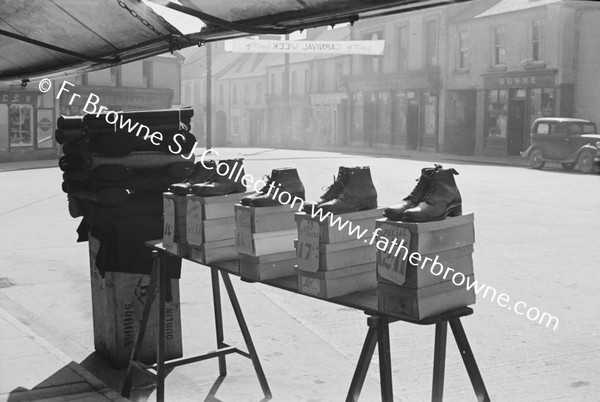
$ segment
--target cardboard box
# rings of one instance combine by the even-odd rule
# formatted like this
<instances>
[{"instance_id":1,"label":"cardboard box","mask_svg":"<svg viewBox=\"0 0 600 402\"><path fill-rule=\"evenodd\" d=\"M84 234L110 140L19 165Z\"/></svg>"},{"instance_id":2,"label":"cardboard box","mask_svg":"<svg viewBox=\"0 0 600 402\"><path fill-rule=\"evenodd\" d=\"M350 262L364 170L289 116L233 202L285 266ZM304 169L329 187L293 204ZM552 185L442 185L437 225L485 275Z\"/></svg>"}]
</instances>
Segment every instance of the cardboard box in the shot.
<instances>
[{"instance_id":1,"label":"cardboard box","mask_svg":"<svg viewBox=\"0 0 600 402\"><path fill-rule=\"evenodd\" d=\"M259 256L252 256L244 254L238 254L240 261L240 273L243 278L257 281L261 281L295 275L298 261L295 250L284 252Z\"/></svg>"},{"instance_id":2,"label":"cardboard box","mask_svg":"<svg viewBox=\"0 0 600 402\"><path fill-rule=\"evenodd\" d=\"M94 342L95 350L107 359L117 368L127 367L135 339L143 313L143 305L150 290L148 288L150 280L149 275L114 272L106 272L103 278L95 265L96 254L100 244L98 240L90 236L89 244ZM182 357L182 342L179 283L179 279L170 279L170 290L171 300L167 299L165 320L166 330L165 353L166 359L174 359ZM158 326L158 304L155 298L148 322L140 355L140 360L146 364L156 364L156 341Z\"/></svg>"},{"instance_id":3,"label":"cardboard box","mask_svg":"<svg viewBox=\"0 0 600 402\"><path fill-rule=\"evenodd\" d=\"M318 244L309 242L311 238L305 236L300 233L297 245L297 254L299 258L299 268L306 271L316 272L317 271L331 271L345 268L350 266L367 264L376 262L376 250L375 245L370 245L363 240L357 240L328 244L322 243ZM304 242L300 241L304 238Z\"/></svg>"},{"instance_id":4,"label":"cardboard box","mask_svg":"<svg viewBox=\"0 0 600 402\"><path fill-rule=\"evenodd\" d=\"M379 280L412 287L428 286L448 280L443 278L443 273L438 276L430 274L430 268L434 259L443 265L444 272L448 266L457 269L467 275L473 273L472 253L475 240L474 236L473 213L438 221L422 223L412 223L391 221L386 219L378 219L376 223L377 240L373 243L377 248L377 270ZM418 268L424 263L425 257L429 259L423 269ZM411 256L414 252L414 257L411 263Z\"/></svg>"},{"instance_id":5,"label":"cardboard box","mask_svg":"<svg viewBox=\"0 0 600 402\"><path fill-rule=\"evenodd\" d=\"M333 215L321 222L318 215L314 218L309 214L302 212L295 214L295 219L299 233L302 220L309 220L315 222L319 225L319 242L330 244L357 240L357 234L365 232L368 238L375 228L375 221L382 216L384 208L378 208L369 210ZM359 230L352 230L355 228L359 228Z\"/></svg>"},{"instance_id":6,"label":"cardboard box","mask_svg":"<svg viewBox=\"0 0 600 402\"><path fill-rule=\"evenodd\" d=\"M200 246L190 246L189 259L202 264L208 264L221 261L226 261L238 258L238 252L237 252L234 239L228 239L220 241L204 243Z\"/></svg>"},{"instance_id":7,"label":"cardboard box","mask_svg":"<svg viewBox=\"0 0 600 402\"><path fill-rule=\"evenodd\" d=\"M467 279L472 282L475 276L471 275L465 279L465 284L458 286L451 281L447 281L421 288L409 288L381 282L377 283L378 305L378 309L381 313L414 320L420 320L455 309L467 306L475 303L476 299L474 288L467 290L465 286Z\"/></svg>"},{"instance_id":8,"label":"cardboard box","mask_svg":"<svg viewBox=\"0 0 600 402\"><path fill-rule=\"evenodd\" d=\"M298 280L298 288L299 292L321 298L326 299L332 298L360 291L365 291L376 288L377 282L374 263L347 267L339 270L310 272L299 269L297 270Z\"/></svg>"},{"instance_id":9,"label":"cardboard box","mask_svg":"<svg viewBox=\"0 0 600 402\"><path fill-rule=\"evenodd\" d=\"M294 251L294 240L297 236L296 229L261 233L250 233L242 228L236 228L235 233L235 243L238 252L252 256L262 256L290 251Z\"/></svg>"},{"instance_id":10,"label":"cardboard box","mask_svg":"<svg viewBox=\"0 0 600 402\"><path fill-rule=\"evenodd\" d=\"M294 220L294 215L297 211L289 205L281 205L269 207L250 207L239 204L235 206L235 214L236 228L245 228L248 232L253 234L260 233L274 232L292 230L296 230L296 224Z\"/></svg>"},{"instance_id":11,"label":"cardboard box","mask_svg":"<svg viewBox=\"0 0 600 402\"><path fill-rule=\"evenodd\" d=\"M186 224L187 206L185 196L179 196L166 191L163 195L163 242L165 249L171 253L182 257L186 256L187 234Z\"/></svg>"}]
</instances>

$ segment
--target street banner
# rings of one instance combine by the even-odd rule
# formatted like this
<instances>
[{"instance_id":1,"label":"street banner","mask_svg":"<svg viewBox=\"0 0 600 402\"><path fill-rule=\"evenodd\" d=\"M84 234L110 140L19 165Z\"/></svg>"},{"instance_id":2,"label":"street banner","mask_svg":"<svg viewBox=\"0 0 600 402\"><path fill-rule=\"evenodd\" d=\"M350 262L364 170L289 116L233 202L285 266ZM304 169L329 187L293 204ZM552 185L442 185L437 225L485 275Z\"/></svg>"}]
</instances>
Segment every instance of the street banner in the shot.
<instances>
[{"instance_id":1,"label":"street banner","mask_svg":"<svg viewBox=\"0 0 600 402\"><path fill-rule=\"evenodd\" d=\"M305 40L297 41L275 40L245 39L236 39L232 41L232 52L237 53L295 53L318 54L346 54L369 55L383 55L384 47L384 40L333 41L313 41Z\"/></svg>"}]
</instances>

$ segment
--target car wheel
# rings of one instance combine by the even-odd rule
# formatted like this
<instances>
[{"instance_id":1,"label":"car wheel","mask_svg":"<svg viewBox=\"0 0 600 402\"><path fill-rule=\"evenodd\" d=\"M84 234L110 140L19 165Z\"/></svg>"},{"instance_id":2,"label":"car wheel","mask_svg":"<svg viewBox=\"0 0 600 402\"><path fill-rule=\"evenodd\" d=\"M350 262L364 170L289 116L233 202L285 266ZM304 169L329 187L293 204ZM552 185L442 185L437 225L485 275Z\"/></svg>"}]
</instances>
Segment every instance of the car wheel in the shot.
<instances>
[{"instance_id":1,"label":"car wheel","mask_svg":"<svg viewBox=\"0 0 600 402\"><path fill-rule=\"evenodd\" d=\"M561 163L563 170L568 171L572 171L576 165L576 163Z\"/></svg>"},{"instance_id":2,"label":"car wheel","mask_svg":"<svg viewBox=\"0 0 600 402\"><path fill-rule=\"evenodd\" d=\"M577 162L578 167L581 172L586 173L591 173L595 170L594 161L594 155L591 151L587 150L583 150L579 155Z\"/></svg>"},{"instance_id":3,"label":"car wheel","mask_svg":"<svg viewBox=\"0 0 600 402\"><path fill-rule=\"evenodd\" d=\"M535 148L536 149L531 150L529 157L530 162L530 166L534 169L541 169L545 166L545 161L543 159L541 151L539 149Z\"/></svg>"}]
</instances>

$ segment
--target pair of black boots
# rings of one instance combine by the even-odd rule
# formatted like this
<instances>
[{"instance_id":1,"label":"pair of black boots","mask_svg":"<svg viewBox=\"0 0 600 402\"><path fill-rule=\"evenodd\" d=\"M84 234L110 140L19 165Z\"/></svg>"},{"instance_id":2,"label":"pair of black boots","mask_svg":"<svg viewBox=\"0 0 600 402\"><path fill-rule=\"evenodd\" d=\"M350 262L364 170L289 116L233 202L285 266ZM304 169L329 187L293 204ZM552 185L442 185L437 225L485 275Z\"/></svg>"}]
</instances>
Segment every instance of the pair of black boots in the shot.
<instances>
[{"instance_id":1,"label":"pair of black boots","mask_svg":"<svg viewBox=\"0 0 600 402\"><path fill-rule=\"evenodd\" d=\"M193 172L182 182L171 185L169 189L173 194L180 195L193 194L205 197L226 195L246 192L246 188L242 181L245 174L243 164L243 159L231 159L218 161L210 160L204 160L195 164Z\"/></svg>"},{"instance_id":2,"label":"pair of black boots","mask_svg":"<svg viewBox=\"0 0 600 402\"><path fill-rule=\"evenodd\" d=\"M447 217L458 216L462 214L462 199L453 176L459 173L454 169L443 169L441 165L436 165L432 168L423 168L417 185L409 195L399 204L389 207L384 210L384 216L391 220L410 222L425 222L441 220Z\"/></svg>"},{"instance_id":3,"label":"pair of black boots","mask_svg":"<svg viewBox=\"0 0 600 402\"><path fill-rule=\"evenodd\" d=\"M274 169L265 186L258 192L246 197L241 200L242 205L258 207L281 205L289 205L293 208L301 201L303 210L309 214L319 209L326 213L338 214L377 208L377 193L373 184L369 167L340 167L337 178L334 177L334 183L329 186L318 202L305 202L305 190L296 169L288 168Z\"/></svg>"}]
</instances>

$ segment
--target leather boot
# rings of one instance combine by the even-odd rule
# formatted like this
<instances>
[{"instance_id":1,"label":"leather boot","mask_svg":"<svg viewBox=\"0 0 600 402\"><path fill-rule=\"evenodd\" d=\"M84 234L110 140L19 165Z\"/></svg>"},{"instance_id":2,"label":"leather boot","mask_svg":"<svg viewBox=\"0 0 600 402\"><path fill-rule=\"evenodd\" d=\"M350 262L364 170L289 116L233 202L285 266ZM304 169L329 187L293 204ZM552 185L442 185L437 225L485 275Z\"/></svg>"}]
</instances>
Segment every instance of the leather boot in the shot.
<instances>
[{"instance_id":1,"label":"leather boot","mask_svg":"<svg viewBox=\"0 0 600 402\"><path fill-rule=\"evenodd\" d=\"M203 165L202 162L198 162L194 165L194 169L188 177L180 183L175 183L170 186L169 191L177 195L183 195L190 194L192 185L205 182L210 179L210 178L215 172L214 168L215 164L213 160L206 160ZM214 169L209 169L212 167ZM208 167L203 166L205 165Z\"/></svg>"},{"instance_id":2,"label":"leather boot","mask_svg":"<svg viewBox=\"0 0 600 402\"><path fill-rule=\"evenodd\" d=\"M246 187L242 184L242 178L245 174L243 164L243 159L232 159L228 160L215 161L215 166L209 179L204 182L191 185L191 193L204 197L211 196L217 196L238 193L242 193L246 191Z\"/></svg>"},{"instance_id":3,"label":"leather boot","mask_svg":"<svg viewBox=\"0 0 600 402\"><path fill-rule=\"evenodd\" d=\"M442 166L436 164L434 168L422 168L420 179L417 179L418 183L409 195L403 199L401 203L386 208L383 213L384 216L391 220L398 221L402 221L404 212L407 210L416 206L420 203L428 189L434 172L437 170L442 169Z\"/></svg>"},{"instance_id":4,"label":"leather boot","mask_svg":"<svg viewBox=\"0 0 600 402\"><path fill-rule=\"evenodd\" d=\"M305 201L305 190L301 181L295 168L280 168L278 169L273 169L270 177L267 176L268 179L264 187L258 192L241 199L241 203L246 206L261 207L284 205L290 205L290 207L297 207L293 204L295 197Z\"/></svg>"},{"instance_id":5,"label":"leather boot","mask_svg":"<svg viewBox=\"0 0 600 402\"><path fill-rule=\"evenodd\" d=\"M353 168L346 167L340 166L338 172L337 178L334 176L334 182L326 189L324 194L320 197L320 201L314 202L306 202L304 205L304 212L308 213L312 213L313 210L317 208L319 204L332 200L342 189L342 183L346 185L350 177L353 169L357 169L357 167Z\"/></svg>"},{"instance_id":6,"label":"leather boot","mask_svg":"<svg viewBox=\"0 0 600 402\"><path fill-rule=\"evenodd\" d=\"M317 206L324 212L330 212L333 214L353 212L377 208L377 193L373 184L369 166L361 167L352 170L347 183L341 183L342 190L331 200L320 204Z\"/></svg>"},{"instance_id":7,"label":"leather boot","mask_svg":"<svg viewBox=\"0 0 600 402\"><path fill-rule=\"evenodd\" d=\"M425 222L441 220L449 216L457 216L462 214L462 201L461 196L454 179L454 175L458 175L457 170L452 169L441 169L434 171L429 187L421 202L416 206L405 211L402 218L406 222Z\"/></svg>"}]
</instances>

